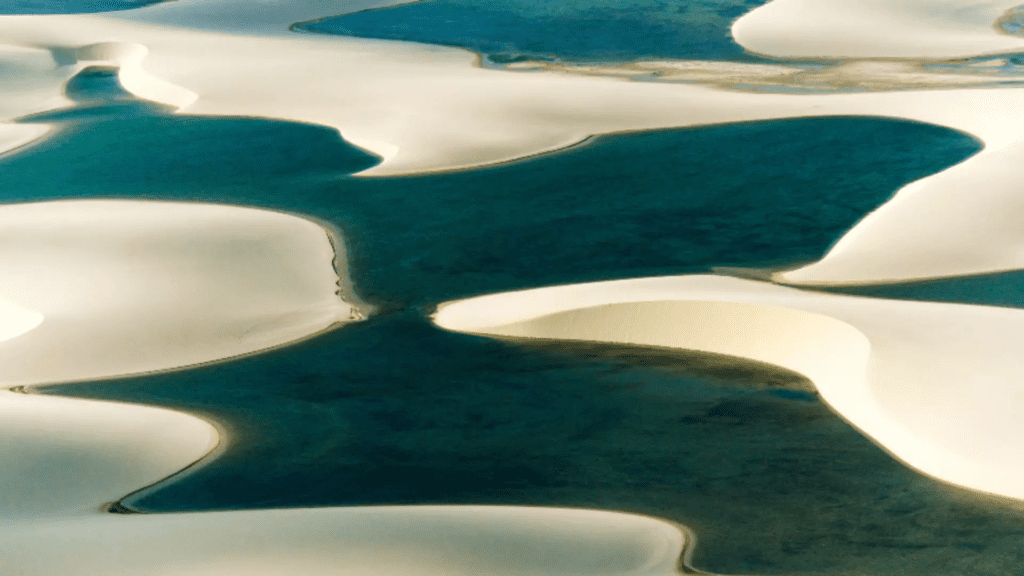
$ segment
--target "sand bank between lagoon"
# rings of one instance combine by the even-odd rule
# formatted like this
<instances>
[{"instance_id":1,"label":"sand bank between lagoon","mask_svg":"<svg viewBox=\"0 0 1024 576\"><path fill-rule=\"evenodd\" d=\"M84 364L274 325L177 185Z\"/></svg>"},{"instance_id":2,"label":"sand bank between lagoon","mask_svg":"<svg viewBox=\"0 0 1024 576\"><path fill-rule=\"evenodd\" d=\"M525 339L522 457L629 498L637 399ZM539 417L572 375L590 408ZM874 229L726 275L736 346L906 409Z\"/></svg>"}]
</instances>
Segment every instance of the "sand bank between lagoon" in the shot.
<instances>
[{"instance_id":1,"label":"sand bank between lagoon","mask_svg":"<svg viewBox=\"0 0 1024 576\"><path fill-rule=\"evenodd\" d=\"M1024 435L1017 424L1022 398L1016 377L1024 367L1014 350L1024 335L1024 312L991 307L899 301L820 294L760 282L713 276L676 276L561 286L478 297L441 305L434 321L443 328L484 335L595 341L672 347L731 355L782 366L807 376L836 411L908 465L947 482L1003 496L1024 499L1024 468L1014 456L1024 444Z\"/></svg>"}]
</instances>

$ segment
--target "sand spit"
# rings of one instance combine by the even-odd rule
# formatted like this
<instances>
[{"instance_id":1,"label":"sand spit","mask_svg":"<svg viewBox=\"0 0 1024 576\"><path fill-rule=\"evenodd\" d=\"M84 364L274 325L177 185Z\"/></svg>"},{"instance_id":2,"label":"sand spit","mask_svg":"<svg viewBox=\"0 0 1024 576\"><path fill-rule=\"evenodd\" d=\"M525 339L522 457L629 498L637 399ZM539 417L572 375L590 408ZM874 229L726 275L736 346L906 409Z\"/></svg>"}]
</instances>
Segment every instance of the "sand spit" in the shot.
<instances>
[{"instance_id":1,"label":"sand spit","mask_svg":"<svg viewBox=\"0 0 1024 576\"><path fill-rule=\"evenodd\" d=\"M676 347L732 355L782 366L811 378L828 404L853 424L912 467L943 480L966 487L1016 498L1024 498L1024 466L1016 456L1024 444L1024 433L1017 424L1024 392L1017 381L1024 364L1016 350L1024 336L1024 311L978 306L897 301L812 293L766 283L715 276L677 276L562 286L478 297L443 305L434 317L439 327L483 335L569 339Z\"/></svg>"},{"instance_id":2,"label":"sand spit","mask_svg":"<svg viewBox=\"0 0 1024 576\"><path fill-rule=\"evenodd\" d=\"M943 70L928 66L934 62L918 60L857 60L812 67L772 64L754 64L712 61L679 61L665 60L602 64L587 64L537 61L525 61L504 65L505 70L560 72L592 76L609 76L644 81L692 83L724 89L786 93L813 93L824 94L836 92L914 90L983 87L1019 87L1024 80L1024 74L1013 73L991 66L958 64Z\"/></svg>"},{"instance_id":3,"label":"sand spit","mask_svg":"<svg viewBox=\"0 0 1024 576\"><path fill-rule=\"evenodd\" d=\"M24 333L34 315L42 324L0 346L0 382L8 386L80 380L160 370L221 359L283 344L349 319L353 308L338 298L331 242L323 229L310 221L279 213L228 206L133 201L65 201L0 206L0 269L4 270L0 293L5 317ZM16 313L14 306L31 312Z\"/></svg>"}]
</instances>

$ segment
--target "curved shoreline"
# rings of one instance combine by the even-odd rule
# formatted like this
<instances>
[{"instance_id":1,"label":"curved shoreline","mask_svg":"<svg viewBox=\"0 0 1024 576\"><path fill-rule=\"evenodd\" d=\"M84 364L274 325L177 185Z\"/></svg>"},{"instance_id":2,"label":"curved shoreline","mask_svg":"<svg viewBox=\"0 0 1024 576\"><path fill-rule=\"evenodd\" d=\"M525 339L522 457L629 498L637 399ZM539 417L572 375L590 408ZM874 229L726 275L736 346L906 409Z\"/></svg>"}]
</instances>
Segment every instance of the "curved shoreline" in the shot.
<instances>
[{"instance_id":1,"label":"curved shoreline","mask_svg":"<svg viewBox=\"0 0 1024 576\"><path fill-rule=\"evenodd\" d=\"M1017 443L1009 433L1012 429L1013 365L988 362L987 355L1000 356L1024 327L1022 312L975 306L894 301L806 292L754 281L710 276L679 276L560 286L476 297L440 306L433 320L441 328L489 336L521 336L662 345L735 355L787 367L809 377L837 412L913 468L949 483L1012 498L1024 498L1018 482L1024 471L1011 457ZM808 312L856 331L863 343L841 341L841 330L829 337L800 335L805 323L797 317ZM973 344L943 342L934 331L969 331L976 340ZM979 377L985 381L988 394L964 405L958 401ZM759 317L773 318L777 311L789 311L765 324ZM946 425L949 421L959 424L954 435Z\"/></svg>"}]
</instances>

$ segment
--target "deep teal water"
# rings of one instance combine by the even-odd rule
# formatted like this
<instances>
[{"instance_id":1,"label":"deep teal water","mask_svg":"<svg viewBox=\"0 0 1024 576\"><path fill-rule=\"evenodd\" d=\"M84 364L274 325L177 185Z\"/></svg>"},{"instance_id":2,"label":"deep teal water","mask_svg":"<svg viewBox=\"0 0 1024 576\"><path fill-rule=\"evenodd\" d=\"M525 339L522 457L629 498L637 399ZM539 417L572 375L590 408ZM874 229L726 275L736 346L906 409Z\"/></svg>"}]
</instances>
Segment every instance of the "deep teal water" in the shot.
<instances>
[{"instance_id":1,"label":"deep teal water","mask_svg":"<svg viewBox=\"0 0 1024 576\"><path fill-rule=\"evenodd\" d=\"M705 271L714 266L755 266L816 259L864 214L881 204L900 186L962 159L979 149L976 140L938 127L884 119L850 118L806 119L600 137L569 151L502 166L440 175L375 179L353 178L344 174L375 164L376 159L340 140L335 132L321 127L260 120L169 116L144 113L121 116L89 106L78 112L37 117L38 122L77 116L61 135L5 160L0 171L0 199L7 202L74 197L162 198L248 204L306 214L335 223L344 229L352 276L363 299L385 307L420 306L482 293L552 284L625 277Z\"/></svg>"},{"instance_id":2,"label":"deep teal water","mask_svg":"<svg viewBox=\"0 0 1024 576\"><path fill-rule=\"evenodd\" d=\"M729 31L732 22L767 0L503 0L424 0L414 3L354 13L303 24L299 29L315 32L463 47L484 54L497 63L534 59L558 59L570 61L627 61L662 58L742 61L762 61L736 44Z\"/></svg>"},{"instance_id":3,"label":"deep teal water","mask_svg":"<svg viewBox=\"0 0 1024 576\"><path fill-rule=\"evenodd\" d=\"M1016 308L1024 308L1024 271L1010 271L958 277L952 277L894 284L885 284L822 288L821 291L844 294L892 299L972 304Z\"/></svg>"},{"instance_id":4,"label":"deep teal water","mask_svg":"<svg viewBox=\"0 0 1024 576\"><path fill-rule=\"evenodd\" d=\"M883 558L894 574L1006 574L1005 557L1024 559L1024 515L1014 506L945 487L907 470L822 406L807 384L792 374L708 356L594 347L541 349L437 330L424 317L438 301L481 293L564 282L700 271L715 265L753 265L816 258L863 214L884 202L901 184L945 167L979 150L976 140L935 126L881 119L839 118L759 123L601 137L572 150L496 167L430 176L366 179L347 176L378 161L322 127L254 119L171 116L123 98L104 103L104 72L94 70L72 83L69 93L81 107L28 120L66 122L61 134L0 161L0 202L109 197L225 202L289 210L334 222L344 231L354 282L362 297L381 307L373 318L283 349L230 362L172 373L42 389L46 393L156 404L195 411L228 423L236 440L226 454L183 479L126 501L141 510L162 511L336 505L454 503L582 506L647 513L685 523L701 534L700 567L726 573L856 573L866 562Z\"/></svg>"},{"instance_id":5,"label":"deep teal water","mask_svg":"<svg viewBox=\"0 0 1024 576\"><path fill-rule=\"evenodd\" d=\"M93 13L132 9L170 0L0 0L0 15L29 14L62 14Z\"/></svg>"},{"instance_id":6,"label":"deep teal water","mask_svg":"<svg viewBox=\"0 0 1024 576\"><path fill-rule=\"evenodd\" d=\"M644 513L685 523L700 535L696 566L723 574L927 574L931 576L1012 575L1024 553L1024 510L947 487L905 468L823 406L800 378L722 360L710 371L707 356L684 357L633 350L545 350L437 330L412 311L390 314L284 349L239 361L163 375L55 388L45 393L132 401L192 410L229 422L237 442L223 455L193 475L128 504L149 511L378 504L487 504L577 506Z\"/></svg>"}]
</instances>

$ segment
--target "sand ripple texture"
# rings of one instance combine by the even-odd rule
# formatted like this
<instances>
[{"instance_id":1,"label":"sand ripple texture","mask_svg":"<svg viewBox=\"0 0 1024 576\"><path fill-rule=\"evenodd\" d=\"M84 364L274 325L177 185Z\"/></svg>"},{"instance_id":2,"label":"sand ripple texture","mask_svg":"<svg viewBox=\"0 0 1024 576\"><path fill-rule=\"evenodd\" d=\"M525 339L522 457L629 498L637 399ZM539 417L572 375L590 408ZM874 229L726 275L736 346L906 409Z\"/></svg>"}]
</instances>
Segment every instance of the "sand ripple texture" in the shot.
<instances>
[{"instance_id":1,"label":"sand ripple texture","mask_svg":"<svg viewBox=\"0 0 1024 576\"><path fill-rule=\"evenodd\" d=\"M808 285L900 280L1024 268L1017 185L1024 173L1024 117L1019 112L1022 88L823 95L757 94L549 73L519 74L480 68L471 52L423 45L288 33L290 23L397 2L185 0L105 15L0 16L0 144L10 151L46 134L47 126L16 123L19 117L69 106L64 83L88 66L117 68L124 87L137 96L194 114L260 116L328 125L385 160L363 176L448 170L494 163L570 146L598 133L802 116L855 115L895 116L947 126L978 136L987 148L962 164L910 185L853 229L822 261L776 278ZM107 503L180 470L229 440L199 417L151 408L8 393L1 397L0 519L6 524L0 564L3 574L120 574L203 575L370 574L672 574L689 538L683 529L655 519L601 511L489 507L421 507L290 510L118 516L103 512ZM1018 453L1024 437L1014 426L1024 393L1014 381L1022 366L1012 347L1024 334L1020 313L987 307L914 303L821 295L752 281L699 277L626 281L485 297L447 305L436 318L444 327L481 333L669 345L739 355L790 367L810 377L833 407L912 466L950 482L1018 498L1024 497ZM324 229L298 217L235 207L112 201L5 206L0 211L0 382L10 387L175 368L261 350L311 334L350 317L352 309L337 298L331 246ZM952 0L775 0L735 23L736 40L752 51L781 57L954 57L1020 50L1024 40L998 33L993 23L1015 2Z\"/></svg>"}]
</instances>

